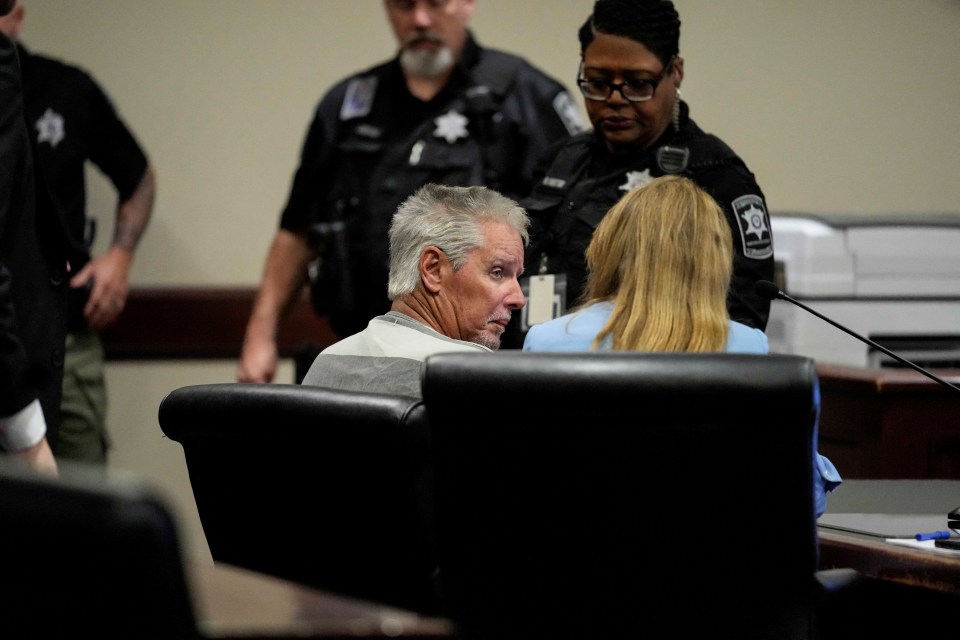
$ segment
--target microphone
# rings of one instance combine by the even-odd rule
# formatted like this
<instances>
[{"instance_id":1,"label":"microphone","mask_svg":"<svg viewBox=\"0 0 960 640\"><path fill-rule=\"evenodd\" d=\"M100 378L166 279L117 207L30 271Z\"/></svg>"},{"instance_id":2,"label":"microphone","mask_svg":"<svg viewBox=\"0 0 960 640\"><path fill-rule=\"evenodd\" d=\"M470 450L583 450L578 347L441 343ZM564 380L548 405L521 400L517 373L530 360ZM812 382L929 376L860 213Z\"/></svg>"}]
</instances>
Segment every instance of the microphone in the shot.
<instances>
[{"instance_id":1,"label":"microphone","mask_svg":"<svg viewBox=\"0 0 960 640\"><path fill-rule=\"evenodd\" d=\"M754 289L756 293L765 299L772 300L777 298L785 300L799 307L825 321L866 344L880 351L929 378L943 385L960 392L960 388L938 377L932 373L896 354L881 345L862 336L812 309L781 291L775 283L765 280L760 280L755 283Z\"/></svg>"}]
</instances>

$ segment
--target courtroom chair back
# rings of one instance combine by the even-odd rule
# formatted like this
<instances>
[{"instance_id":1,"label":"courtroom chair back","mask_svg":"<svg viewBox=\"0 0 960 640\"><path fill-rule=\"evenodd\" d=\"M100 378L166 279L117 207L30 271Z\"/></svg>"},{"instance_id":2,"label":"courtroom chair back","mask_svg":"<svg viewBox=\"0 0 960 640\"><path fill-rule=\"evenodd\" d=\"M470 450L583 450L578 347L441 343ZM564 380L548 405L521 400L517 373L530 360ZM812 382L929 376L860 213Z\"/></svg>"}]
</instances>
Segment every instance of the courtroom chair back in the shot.
<instances>
[{"instance_id":1,"label":"courtroom chair back","mask_svg":"<svg viewBox=\"0 0 960 640\"><path fill-rule=\"evenodd\" d=\"M59 479L45 477L11 459L0 455L0 549L4 549L0 567L0 638L17 638L180 639L199 638L191 595L185 575L177 524L164 499L136 476L105 476L96 471L61 460Z\"/></svg>"},{"instance_id":2,"label":"courtroom chair back","mask_svg":"<svg viewBox=\"0 0 960 640\"><path fill-rule=\"evenodd\" d=\"M619 352L595 353L538 353L502 351L492 354L436 354L424 361L423 388L435 454L440 575L444 611L458 626L463 638L543 638L674 637L806 638L812 636L817 543L812 483L817 379L812 361L798 356Z\"/></svg>"},{"instance_id":3,"label":"courtroom chair back","mask_svg":"<svg viewBox=\"0 0 960 640\"><path fill-rule=\"evenodd\" d=\"M222 383L187 386L172 391L159 406L159 423L164 434L182 445L200 519L213 559L334 592L432 614L439 610L434 579L435 561L428 505L423 502L430 499L425 415L420 401L406 397L287 384Z\"/></svg>"}]
</instances>

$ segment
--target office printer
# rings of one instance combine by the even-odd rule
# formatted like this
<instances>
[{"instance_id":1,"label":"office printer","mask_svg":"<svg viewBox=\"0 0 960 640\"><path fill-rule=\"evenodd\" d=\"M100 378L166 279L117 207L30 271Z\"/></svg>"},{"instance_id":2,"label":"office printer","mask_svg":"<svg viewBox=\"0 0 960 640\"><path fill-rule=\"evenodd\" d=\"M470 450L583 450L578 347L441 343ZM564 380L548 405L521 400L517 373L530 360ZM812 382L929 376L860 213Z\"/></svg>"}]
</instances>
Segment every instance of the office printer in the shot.
<instances>
[{"instance_id":1,"label":"office printer","mask_svg":"<svg viewBox=\"0 0 960 640\"><path fill-rule=\"evenodd\" d=\"M787 294L821 314L874 341L897 354L923 367L960 367L960 214L832 214L772 213L771 222L777 268L777 285ZM772 352L803 354L820 362L862 367L901 367L906 366L790 302L778 299L772 302L767 332Z\"/></svg>"}]
</instances>

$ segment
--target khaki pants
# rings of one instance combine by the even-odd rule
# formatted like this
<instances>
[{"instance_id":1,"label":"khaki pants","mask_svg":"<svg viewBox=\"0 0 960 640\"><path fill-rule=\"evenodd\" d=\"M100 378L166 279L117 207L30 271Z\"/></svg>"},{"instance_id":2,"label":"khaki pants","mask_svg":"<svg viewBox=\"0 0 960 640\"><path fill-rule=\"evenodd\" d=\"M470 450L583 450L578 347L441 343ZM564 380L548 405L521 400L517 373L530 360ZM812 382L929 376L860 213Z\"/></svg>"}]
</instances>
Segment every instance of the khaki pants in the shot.
<instances>
[{"instance_id":1,"label":"khaki pants","mask_svg":"<svg viewBox=\"0 0 960 640\"><path fill-rule=\"evenodd\" d=\"M107 401L104 373L104 352L99 336L92 330L68 332L66 342L59 442L56 458L105 465L110 444L105 422Z\"/></svg>"}]
</instances>

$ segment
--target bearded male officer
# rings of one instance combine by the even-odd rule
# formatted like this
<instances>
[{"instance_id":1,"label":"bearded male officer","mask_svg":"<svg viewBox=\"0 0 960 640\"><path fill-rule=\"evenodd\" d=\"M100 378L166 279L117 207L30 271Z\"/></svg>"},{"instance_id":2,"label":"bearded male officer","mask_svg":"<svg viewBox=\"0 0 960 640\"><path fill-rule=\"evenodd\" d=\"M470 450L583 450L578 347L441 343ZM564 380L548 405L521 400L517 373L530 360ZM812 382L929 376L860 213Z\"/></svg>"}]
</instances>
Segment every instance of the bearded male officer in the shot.
<instances>
[{"instance_id":1,"label":"bearded male officer","mask_svg":"<svg viewBox=\"0 0 960 640\"><path fill-rule=\"evenodd\" d=\"M480 46L467 26L475 7L475 0L384 0L385 12L400 46L397 57L338 82L321 100L306 136L286 207L268 253L254 307L246 331L236 378L246 382L271 382L278 360L276 336L282 317L302 289L313 261L313 299L316 310L329 315L332 326L341 338L363 329L369 319L387 311L388 231L391 216L401 202L425 183L490 187L516 200L530 191L534 163L550 144L582 129L580 117L564 86L517 56Z\"/></svg>"}]
</instances>

